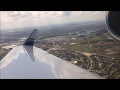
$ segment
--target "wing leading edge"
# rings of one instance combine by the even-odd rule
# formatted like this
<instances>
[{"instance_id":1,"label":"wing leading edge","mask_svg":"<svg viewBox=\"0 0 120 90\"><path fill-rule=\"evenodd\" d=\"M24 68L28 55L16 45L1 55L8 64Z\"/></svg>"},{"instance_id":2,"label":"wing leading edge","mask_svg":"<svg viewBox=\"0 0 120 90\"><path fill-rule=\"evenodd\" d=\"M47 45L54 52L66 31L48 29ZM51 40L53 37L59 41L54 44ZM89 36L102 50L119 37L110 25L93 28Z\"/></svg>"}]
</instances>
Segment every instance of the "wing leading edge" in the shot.
<instances>
[{"instance_id":1,"label":"wing leading edge","mask_svg":"<svg viewBox=\"0 0 120 90\"><path fill-rule=\"evenodd\" d=\"M3 79L9 78L9 79L13 78L12 79L20 78L25 79L23 78L30 79L42 79L40 78L49 79L49 78L53 79L57 78L72 79L76 78L77 79L103 79L103 78L88 71L81 68L66 61L50 54L49 53L42 50L33 46L35 37L36 37L35 35L37 34L37 30L34 30L32 33L23 45L18 46L14 48L1 60L0 65L0 78Z\"/></svg>"}]
</instances>

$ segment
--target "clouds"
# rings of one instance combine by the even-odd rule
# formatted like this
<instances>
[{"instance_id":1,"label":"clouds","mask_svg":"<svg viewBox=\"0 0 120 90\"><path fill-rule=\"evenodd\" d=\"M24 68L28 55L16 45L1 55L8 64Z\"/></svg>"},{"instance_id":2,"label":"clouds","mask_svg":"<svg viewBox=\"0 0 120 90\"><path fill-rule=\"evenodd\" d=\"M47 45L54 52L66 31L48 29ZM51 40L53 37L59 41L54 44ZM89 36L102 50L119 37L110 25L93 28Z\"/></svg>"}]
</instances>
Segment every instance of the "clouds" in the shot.
<instances>
[{"instance_id":1,"label":"clouds","mask_svg":"<svg viewBox=\"0 0 120 90\"><path fill-rule=\"evenodd\" d=\"M70 16L72 12L70 11L64 11L63 14L63 16Z\"/></svg>"},{"instance_id":2,"label":"clouds","mask_svg":"<svg viewBox=\"0 0 120 90\"><path fill-rule=\"evenodd\" d=\"M0 12L1 14L1 25L2 29L13 28L20 27L35 26L39 26L51 24L67 23L72 22L79 22L93 20L103 19L105 15L105 12L101 11L2 11Z\"/></svg>"}]
</instances>

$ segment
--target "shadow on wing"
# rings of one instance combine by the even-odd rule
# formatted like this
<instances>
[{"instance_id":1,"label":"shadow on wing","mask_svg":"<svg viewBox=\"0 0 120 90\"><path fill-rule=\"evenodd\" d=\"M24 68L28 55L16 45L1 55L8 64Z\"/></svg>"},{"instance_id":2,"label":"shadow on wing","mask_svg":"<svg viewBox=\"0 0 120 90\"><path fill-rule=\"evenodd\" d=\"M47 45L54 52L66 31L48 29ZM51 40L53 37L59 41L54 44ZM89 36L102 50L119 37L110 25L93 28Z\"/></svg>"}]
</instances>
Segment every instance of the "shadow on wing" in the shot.
<instances>
[{"instance_id":1,"label":"shadow on wing","mask_svg":"<svg viewBox=\"0 0 120 90\"><path fill-rule=\"evenodd\" d=\"M35 60L33 52L33 46L29 46L23 45L23 48L27 56L28 54L29 56L34 63L35 61Z\"/></svg>"}]
</instances>

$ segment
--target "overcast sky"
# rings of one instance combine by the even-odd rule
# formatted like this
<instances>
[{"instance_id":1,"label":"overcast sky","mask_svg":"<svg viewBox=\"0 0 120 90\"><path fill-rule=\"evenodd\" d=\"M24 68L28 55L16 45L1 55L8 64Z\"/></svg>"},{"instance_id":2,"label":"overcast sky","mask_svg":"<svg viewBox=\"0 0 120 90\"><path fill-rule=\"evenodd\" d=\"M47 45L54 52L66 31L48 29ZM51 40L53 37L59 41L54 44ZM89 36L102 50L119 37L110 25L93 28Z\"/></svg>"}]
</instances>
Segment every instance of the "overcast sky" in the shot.
<instances>
[{"instance_id":1,"label":"overcast sky","mask_svg":"<svg viewBox=\"0 0 120 90\"><path fill-rule=\"evenodd\" d=\"M16 28L25 27L32 26L37 27L45 25L58 24L68 23L73 22L80 22L94 20L103 20L105 17L105 11L0 11L0 17L1 29L9 29Z\"/></svg>"}]
</instances>

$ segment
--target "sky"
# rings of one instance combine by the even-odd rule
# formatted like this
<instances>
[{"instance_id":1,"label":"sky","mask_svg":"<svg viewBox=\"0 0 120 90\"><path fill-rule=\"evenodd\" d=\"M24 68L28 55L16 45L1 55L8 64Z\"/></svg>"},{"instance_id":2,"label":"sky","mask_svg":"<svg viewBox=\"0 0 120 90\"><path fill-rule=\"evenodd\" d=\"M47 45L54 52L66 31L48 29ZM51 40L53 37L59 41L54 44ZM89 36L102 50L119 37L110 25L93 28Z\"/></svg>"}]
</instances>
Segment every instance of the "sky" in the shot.
<instances>
[{"instance_id":1,"label":"sky","mask_svg":"<svg viewBox=\"0 0 120 90\"><path fill-rule=\"evenodd\" d=\"M82 22L89 21L100 20L104 20L105 18L105 11L0 11L0 23L1 29L11 29L16 28L27 27L31 26L34 27L38 27L46 25L61 24L75 22Z\"/></svg>"}]
</instances>

